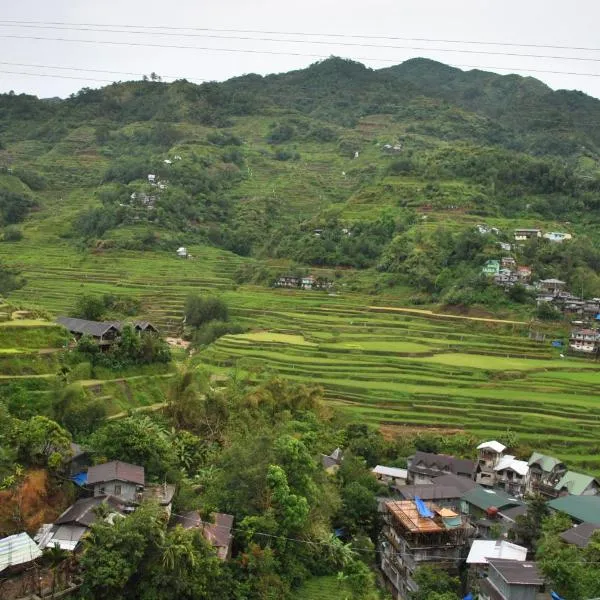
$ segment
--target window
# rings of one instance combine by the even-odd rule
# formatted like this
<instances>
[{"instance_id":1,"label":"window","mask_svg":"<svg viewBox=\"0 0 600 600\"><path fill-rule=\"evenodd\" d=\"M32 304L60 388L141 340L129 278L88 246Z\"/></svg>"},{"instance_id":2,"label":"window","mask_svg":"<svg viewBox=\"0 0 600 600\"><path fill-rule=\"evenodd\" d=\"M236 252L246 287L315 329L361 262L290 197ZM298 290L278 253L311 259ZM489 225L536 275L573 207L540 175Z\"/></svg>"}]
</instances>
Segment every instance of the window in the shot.
<instances>
[{"instance_id":1,"label":"window","mask_svg":"<svg viewBox=\"0 0 600 600\"><path fill-rule=\"evenodd\" d=\"M115 484L114 489L114 493L117 497L118 496L121 494L121 485L119 484Z\"/></svg>"}]
</instances>

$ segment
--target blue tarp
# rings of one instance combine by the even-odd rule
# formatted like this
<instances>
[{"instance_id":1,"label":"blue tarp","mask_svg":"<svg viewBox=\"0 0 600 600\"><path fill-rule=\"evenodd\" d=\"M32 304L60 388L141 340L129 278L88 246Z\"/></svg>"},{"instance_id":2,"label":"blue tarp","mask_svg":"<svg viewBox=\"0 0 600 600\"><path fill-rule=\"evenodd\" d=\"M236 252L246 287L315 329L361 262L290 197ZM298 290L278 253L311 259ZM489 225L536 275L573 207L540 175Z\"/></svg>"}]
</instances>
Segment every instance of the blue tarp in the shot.
<instances>
[{"instance_id":1,"label":"blue tarp","mask_svg":"<svg viewBox=\"0 0 600 600\"><path fill-rule=\"evenodd\" d=\"M556 593L557 592L552 591L551 594L551 598L554 600L565 600L560 596Z\"/></svg>"},{"instance_id":2,"label":"blue tarp","mask_svg":"<svg viewBox=\"0 0 600 600\"><path fill-rule=\"evenodd\" d=\"M417 496L415 496L414 499L417 510L420 516L426 518L433 518L434 514L430 511L422 500Z\"/></svg>"},{"instance_id":3,"label":"blue tarp","mask_svg":"<svg viewBox=\"0 0 600 600\"><path fill-rule=\"evenodd\" d=\"M473 596L470 592L469 594L462 599L464 600L473 600Z\"/></svg>"},{"instance_id":4,"label":"blue tarp","mask_svg":"<svg viewBox=\"0 0 600 600\"><path fill-rule=\"evenodd\" d=\"M596 320L600 320L600 313L598 313L595 318Z\"/></svg>"},{"instance_id":5,"label":"blue tarp","mask_svg":"<svg viewBox=\"0 0 600 600\"><path fill-rule=\"evenodd\" d=\"M559 348L563 346L563 345L562 341L558 340L555 340L550 344L554 347Z\"/></svg>"},{"instance_id":6,"label":"blue tarp","mask_svg":"<svg viewBox=\"0 0 600 600\"><path fill-rule=\"evenodd\" d=\"M87 482L87 472L81 472L71 477L71 479L76 485L80 486L84 486Z\"/></svg>"}]
</instances>

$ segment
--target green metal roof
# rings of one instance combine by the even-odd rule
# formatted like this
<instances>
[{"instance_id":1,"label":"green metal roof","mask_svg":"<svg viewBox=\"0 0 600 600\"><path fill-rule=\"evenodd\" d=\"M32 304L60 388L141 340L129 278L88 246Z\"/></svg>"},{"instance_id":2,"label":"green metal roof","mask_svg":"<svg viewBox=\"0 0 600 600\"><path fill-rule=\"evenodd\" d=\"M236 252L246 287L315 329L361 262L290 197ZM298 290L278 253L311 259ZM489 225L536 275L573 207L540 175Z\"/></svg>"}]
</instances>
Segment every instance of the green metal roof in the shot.
<instances>
[{"instance_id":1,"label":"green metal roof","mask_svg":"<svg viewBox=\"0 0 600 600\"><path fill-rule=\"evenodd\" d=\"M567 495L554 499L547 504L552 510L564 512L572 518L580 522L587 522L600 524L600 496L579 496Z\"/></svg>"},{"instance_id":2,"label":"green metal roof","mask_svg":"<svg viewBox=\"0 0 600 600\"><path fill-rule=\"evenodd\" d=\"M577 496L582 494L590 484L594 481L594 477L572 471L567 471L556 485L555 488L558 491L565 489L571 494Z\"/></svg>"},{"instance_id":3,"label":"green metal roof","mask_svg":"<svg viewBox=\"0 0 600 600\"><path fill-rule=\"evenodd\" d=\"M499 509L522 505L524 503L500 490L489 490L482 487L476 487L462 496L462 500L463 500L483 510L486 510L492 507L495 507Z\"/></svg>"},{"instance_id":4,"label":"green metal roof","mask_svg":"<svg viewBox=\"0 0 600 600\"><path fill-rule=\"evenodd\" d=\"M544 472L551 472L554 467L562 462L558 459L554 457L541 454L537 452L533 452L528 462L530 467L533 463L537 464L541 467Z\"/></svg>"}]
</instances>

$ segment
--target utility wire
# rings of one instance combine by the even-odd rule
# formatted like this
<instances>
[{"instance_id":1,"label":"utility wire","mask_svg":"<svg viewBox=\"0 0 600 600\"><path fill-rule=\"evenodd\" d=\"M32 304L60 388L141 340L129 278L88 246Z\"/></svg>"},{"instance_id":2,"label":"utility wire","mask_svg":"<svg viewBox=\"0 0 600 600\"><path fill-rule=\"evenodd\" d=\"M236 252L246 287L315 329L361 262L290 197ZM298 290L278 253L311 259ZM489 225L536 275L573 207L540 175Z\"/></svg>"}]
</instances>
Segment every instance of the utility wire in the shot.
<instances>
[{"instance_id":1,"label":"utility wire","mask_svg":"<svg viewBox=\"0 0 600 600\"><path fill-rule=\"evenodd\" d=\"M239 33L298 36L313 37L325 37L357 39L392 40L445 43L454 44L464 44L515 47L523 47L585 51L600 51L600 48L583 47L562 45L552 45L529 43L519 43L473 40L455 40L449 39L394 36L365 34L349 34L331 33L278 31L245 29L212 28L190 27L134 25L65 22L0 20L0 24L4 24L12 26L47 25L57 25L91 27L119 27L125 29L146 29L152 31L160 30L179 31L197 31L227 33Z\"/></svg>"},{"instance_id":2,"label":"utility wire","mask_svg":"<svg viewBox=\"0 0 600 600\"><path fill-rule=\"evenodd\" d=\"M202 33L189 33L155 32L135 30L100 29L89 27L78 27L46 25L22 25L17 27L22 27L65 30L72 31L89 31L99 33L112 33L132 35L153 35L177 37L193 37L235 40L303 44L369 48L419 51L442 52L483 55L506 56L525 58L538 58L558 60L566 60L590 62L600 62L600 58L573 56L566 56L546 55L500 51L441 48L431 47L395 45L386 45L365 43L296 39L287 39L264 37L257 37L237 36ZM6 27L16 25L4 25L0 25Z\"/></svg>"},{"instance_id":3,"label":"utility wire","mask_svg":"<svg viewBox=\"0 0 600 600\"><path fill-rule=\"evenodd\" d=\"M73 71L96 73L102 73L140 77L148 76L146 74L131 72L124 72L108 70L95 69L71 67L49 65L25 63L19 63L4 61L0 61L0 65L6 65L24 67L29 67ZM161 77L177 80L178 79L185 79L189 81L197 81L204 82L208 80L197 78L190 78L182 76L168 75L161 74Z\"/></svg>"},{"instance_id":4,"label":"utility wire","mask_svg":"<svg viewBox=\"0 0 600 600\"><path fill-rule=\"evenodd\" d=\"M116 41L42 37L38 36L28 36L0 34L0 38L9 38L67 42L135 47L155 47L162 48L235 53L279 55L304 57L322 59L326 59L330 56L295 52L287 52L263 50L223 48L191 46L182 45ZM587 73L538 69L533 69L518 67L503 67L474 65L452 64L453 67L487 70L498 70L556 74L591 77L600 77L600 73ZM355 60L387 62L397 64L400 59L390 59L370 57L354 57Z\"/></svg>"}]
</instances>

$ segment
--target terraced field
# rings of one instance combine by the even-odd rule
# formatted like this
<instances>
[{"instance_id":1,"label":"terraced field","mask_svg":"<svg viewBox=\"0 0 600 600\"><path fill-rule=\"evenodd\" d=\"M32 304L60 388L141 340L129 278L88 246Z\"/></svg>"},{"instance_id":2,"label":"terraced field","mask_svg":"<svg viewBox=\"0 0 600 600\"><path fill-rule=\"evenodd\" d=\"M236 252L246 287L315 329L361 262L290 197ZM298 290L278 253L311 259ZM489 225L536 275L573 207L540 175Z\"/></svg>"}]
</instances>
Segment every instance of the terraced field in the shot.
<instances>
[{"instance_id":1,"label":"terraced field","mask_svg":"<svg viewBox=\"0 0 600 600\"><path fill-rule=\"evenodd\" d=\"M528 340L528 323L457 317L404 307L399 297L367 297L348 293L298 292L236 285L232 277L244 258L209 247L191 247L195 260L179 260L172 252L79 252L73 244L50 233L32 219L23 242L0 245L0 259L20 265L29 283L11 296L11 300L37 304L58 315L69 310L82 293L116 293L139 297L144 315L170 334L180 327L184 300L189 293L218 292L228 301L234 318L253 330L248 334L224 337L194 357L194 363L222 372L235 366L255 373L259 371L276 372L296 380L323 385L328 402L363 422L396 426L464 429L482 438L492 437L508 427L519 434L521 441L569 460L571 467L600 473L600 366L591 361L560 357L548 344ZM152 398L142 399L140 381L87 382L92 391L109 402L113 413L144 403L160 403L168 380L167 374L154 381ZM18 378L19 352L27 349L27 327L3 340L2 378ZM48 389L53 357L39 355L27 368L28 388L37 393Z\"/></svg>"}]
</instances>

